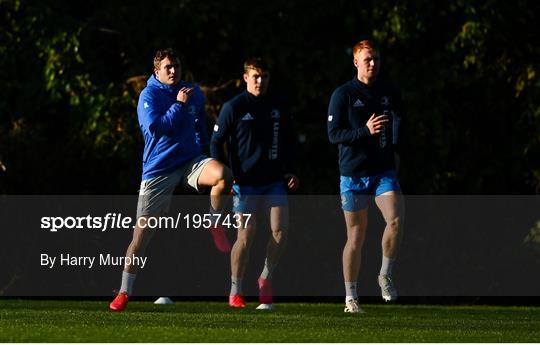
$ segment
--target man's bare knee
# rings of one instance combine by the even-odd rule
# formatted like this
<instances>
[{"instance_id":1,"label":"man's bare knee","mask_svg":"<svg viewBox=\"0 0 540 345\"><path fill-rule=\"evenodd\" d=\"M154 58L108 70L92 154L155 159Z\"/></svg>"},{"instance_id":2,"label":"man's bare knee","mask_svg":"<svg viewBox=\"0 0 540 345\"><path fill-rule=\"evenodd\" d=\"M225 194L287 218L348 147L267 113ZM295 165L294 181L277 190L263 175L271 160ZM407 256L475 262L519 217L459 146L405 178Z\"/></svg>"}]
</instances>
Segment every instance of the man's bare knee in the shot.
<instances>
[{"instance_id":1,"label":"man's bare knee","mask_svg":"<svg viewBox=\"0 0 540 345\"><path fill-rule=\"evenodd\" d=\"M387 226L387 228L397 233L400 232L401 228L401 221L400 217L396 217L392 218L386 222Z\"/></svg>"},{"instance_id":2,"label":"man's bare knee","mask_svg":"<svg viewBox=\"0 0 540 345\"><path fill-rule=\"evenodd\" d=\"M198 179L198 185L203 186L221 189L225 190L229 188L232 184L232 174L229 168L224 165L216 160L210 160L205 166L201 174Z\"/></svg>"},{"instance_id":3,"label":"man's bare knee","mask_svg":"<svg viewBox=\"0 0 540 345\"><path fill-rule=\"evenodd\" d=\"M150 241L153 237L156 231L146 225L147 219L150 217L141 217L138 221L133 233L133 237L132 241L131 246L138 249L141 247L144 248Z\"/></svg>"},{"instance_id":4,"label":"man's bare knee","mask_svg":"<svg viewBox=\"0 0 540 345\"><path fill-rule=\"evenodd\" d=\"M347 244L349 247L355 249L353 250L361 249L363 245L365 237L365 231L366 229L362 226L356 226L348 229Z\"/></svg>"},{"instance_id":5,"label":"man's bare knee","mask_svg":"<svg viewBox=\"0 0 540 345\"><path fill-rule=\"evenodd\" d=\"M280 230L273 230L272 233L272 237L277 245L284 245L287 241L288 236L286 231Z\"/></svg>"},{"instance_id":6,"label":"man's bare knee","mask_svg":"<svg viewBox=\"0 0 540 345\"><path fill-rule=\"evenodd\" d=\"M229 168L222 166L219 171L218 174L215 186L217 186L221 188L222 189L228 189L231 187L232 183L232 174Z\"/></svg>"},{"instance_id":7,"label":"man's bare knee","mask_svg":"<svg viewBox=\"0 0 540 345\"><path fill-rule=\"evenodd\" d=\"M346 247L349 248L350 251L355 252L359 251L362 249L363 245L363 239L355 238L356 239L351 239L347 240Z\"/></svg>"},{"instance_id":8,"label":"man's bare knee","mask_svg":"<svg viewBox=\"0 0 540 345\"><path fill-rule=\"evenodd\" d=\"M251 224L248 225L248 226L244 228L239 228L237 236L237 240L236 240L240 245L248 247L252 244L251 243L255 236L256 232L256 228Z\"/></svg>"},{"instance_id":9,"label":"man's bare knee","mask_svg":"<svg viewBox=\"0 0 540 345\"><path fill-rule=\"evenodd\" d=\"M232 174L229 168L219 162L215 162L215 164L212 164L209 174L208 182L213 186L217 186L225 188L232 184Z\"/></svg>"},{"instance_id":10,"label":"man's bare knee","mask_svg":"<svg viewBox=\"0 0 540 345\"><path fill-rule=\"evenodd\" d=\"M249 249L251 245L253 239L245 237L241 237L237 239L236 244L242 249Z\"/></svg>"}]
</instances>

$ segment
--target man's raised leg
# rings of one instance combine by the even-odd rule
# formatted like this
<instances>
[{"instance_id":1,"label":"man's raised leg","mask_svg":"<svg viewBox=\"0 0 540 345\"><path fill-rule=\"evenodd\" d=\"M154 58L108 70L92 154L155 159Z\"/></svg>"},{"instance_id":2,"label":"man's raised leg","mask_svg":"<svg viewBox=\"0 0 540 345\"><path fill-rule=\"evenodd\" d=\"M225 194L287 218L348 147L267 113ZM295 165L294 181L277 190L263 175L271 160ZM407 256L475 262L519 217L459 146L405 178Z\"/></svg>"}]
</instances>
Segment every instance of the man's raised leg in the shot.
<instances>
[{"instance_id":1,"label":"man's raised leg","mask_svg":"<svg viewBox=\"0 0 540 345\"><path fill-rule=\"evenodd\" d=\"M212 209L216 211L220 211L223 209L225 200L224 196L229 194L232 186L232 175L230 169L218 161L213 159L206 163L197 181L199 186L206 187L211 187L210 196Z\"/></svg>"},{"instance_id":2,"label":"man's raised leg","mask_svg":"<svg viewBox=\"0 0 540 345\"><path fill-rule=\"evenodd\" d=\"M213 159L206 163L198 179L197 184L203 187L211 187L210 195L211 211L212 214L220 214L224 206L225 200L225 196L229 194L232 183L232 175L230 169L216 160ZM209 229L215 244L219 251L226 253L231 252L231 246L224 229L221 225Z\"/></svg>"}]
</instances>

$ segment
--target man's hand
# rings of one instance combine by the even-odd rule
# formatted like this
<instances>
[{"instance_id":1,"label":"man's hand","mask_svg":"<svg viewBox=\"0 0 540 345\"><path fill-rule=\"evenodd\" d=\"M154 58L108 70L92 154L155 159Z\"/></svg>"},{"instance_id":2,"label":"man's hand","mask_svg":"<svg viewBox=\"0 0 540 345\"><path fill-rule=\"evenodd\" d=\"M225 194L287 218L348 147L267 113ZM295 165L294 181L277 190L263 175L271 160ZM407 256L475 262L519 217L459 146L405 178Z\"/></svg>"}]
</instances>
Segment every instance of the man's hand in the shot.
<instances>
[{"instance_id":1,"label":"man's hand","mask_svg":"<svg viewBox=\"0 0 540 345\"><path fill-rule=\"evenodd\" d=\"M371 117L369 119L366 124L369 130L371 135L374 135L380 133L384 130L385 125L389 122L388 117L387 115L378 115L377 117L375 113L373 113Z\"/></svg>"},{"instance_id":2,"label":"man's hand","mask_svg":"<svg viewBox=\"0 0 540 345\"><path fill-rule=\"evenodd\" d=\"M297 189L299 185L299 180L297 176L293 174L285 174L284 176L287 184L287 188L288 188L293 191Z\"/></svg>"},{"instance_id":3,"label":"man's hand","mask_svg":"<svg viewBox=\"0 0 540 345\"><path fill-rule=\"evenodd\" d=\"M176 98L178 102L186 103L188 102L191 92L192 94L193 88L186 87L182 87L179 91Z\"/></svg>"}]
</instances>

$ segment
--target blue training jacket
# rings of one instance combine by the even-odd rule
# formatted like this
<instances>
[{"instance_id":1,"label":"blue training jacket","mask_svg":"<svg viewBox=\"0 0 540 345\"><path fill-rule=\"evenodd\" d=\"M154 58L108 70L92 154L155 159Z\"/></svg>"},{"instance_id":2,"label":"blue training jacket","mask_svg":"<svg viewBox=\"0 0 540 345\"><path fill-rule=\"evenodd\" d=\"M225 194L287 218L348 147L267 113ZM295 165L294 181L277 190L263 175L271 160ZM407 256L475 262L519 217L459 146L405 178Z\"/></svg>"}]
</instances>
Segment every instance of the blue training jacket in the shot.
<instances>
[{"instance_id":1,"label":"blue training jacket","mask_svg":"<svg viewBox=\"0 0 540 345\"><path fill-rule=\"evenodd\" d=\"M148 80L147 85L140 94L137 109L139 123L144 139L145 144L142 162L142 180L148 179L168 174L201 154L203 146L208 144L208 135L206 129L206 120L204 94L197 85L185 106L175 101L180 88L186 86L191 87L193 86L183 81L173 85L167 85L160 82L152 75Z\"/></svg>"},{"instance_id":2,"label":"blue training jacket","mask_svg":"<svg viewBox=\"0 0 540 345\"><path fill-rule=\"evenodd\" d=\"M224 104L221 110L211 138L210 148L212 157L231 167L236 183L243 185L260 186L284 180L284 173L293 173L293 160L295 141L292 125L292 119L283 100L270 94L263 96L255 97L247 91L244 91ZM226 141L228 145L228 159L227 161L223 145Z\"/></svg>"},{"instance_id":3,"label":"blue training jacket","mask_svg":"<svg viewBox=\"0 0 540 345\"><path fill-rule=\"evenodd\" d=\"M355 77L350 81L337 88L332 95L329 105L327 127L329 140L333 144L337 144L339 149L339 167L341 176L359 177L372 176L388 170L395 169L394 152L399 153L399 144L402 130L400 125L404 110L401 94L398 88L390 84L377 81L371 86L364 84ZM373 112L378 115L385 114L389 116L389 122L382 133L377 135L371 135L366 124Z\"/></svg>"}]
</instances>

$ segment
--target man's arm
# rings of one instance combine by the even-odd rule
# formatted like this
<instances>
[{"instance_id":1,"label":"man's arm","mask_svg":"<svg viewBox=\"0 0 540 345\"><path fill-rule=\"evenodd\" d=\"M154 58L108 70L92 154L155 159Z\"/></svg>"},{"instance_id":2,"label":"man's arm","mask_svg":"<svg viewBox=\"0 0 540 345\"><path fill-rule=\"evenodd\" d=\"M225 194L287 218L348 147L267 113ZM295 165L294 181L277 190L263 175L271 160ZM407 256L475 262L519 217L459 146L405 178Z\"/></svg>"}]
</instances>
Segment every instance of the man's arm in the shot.
<instances>
[{"instance_id":1,"label":"man's arm","mask_svg":"<svg viewBox=\"0 0 540 345\"><path fill-rule=\"evenodd\" d=\"M227 164L227 161L224 148L224 144L226 141L229 134L229 131L232 125L233 115L233 110L231 106L226 102L222 107L219 115L215 125L213 131L211 139L210 148L211 157L216 159L222 163Z\"/></svg>"},{"instance_id":2,"label":"man's arm","mask_svg":"<svg viewBox=\"0 0 540 345\"><path fill-rule=\"evenodd\" d=\"M185 115L185 106L178 102L173 103L166 112L165 114L160 114L156 109L156 101L155 96L148 92L144 92L140 95L138 107L139 118L143 127L146 127L151 135L156 138L169 134L175 127L179 126L182 119Z\"/></svg>"},{"instance_id":3,"label":"man's arm","mask_svg":"<svg viewBox=\"0 0 540 345\"><path fill-rule=\"evenodd\" d=\"M348 123L348 116L346 96L336 90L332 95L329 105L328 111L327 130L329 139L332 144L351 144L369 136L370 134L369 129L365 126L360 128L352 129Z\"/></svg>"}]
</instances>

